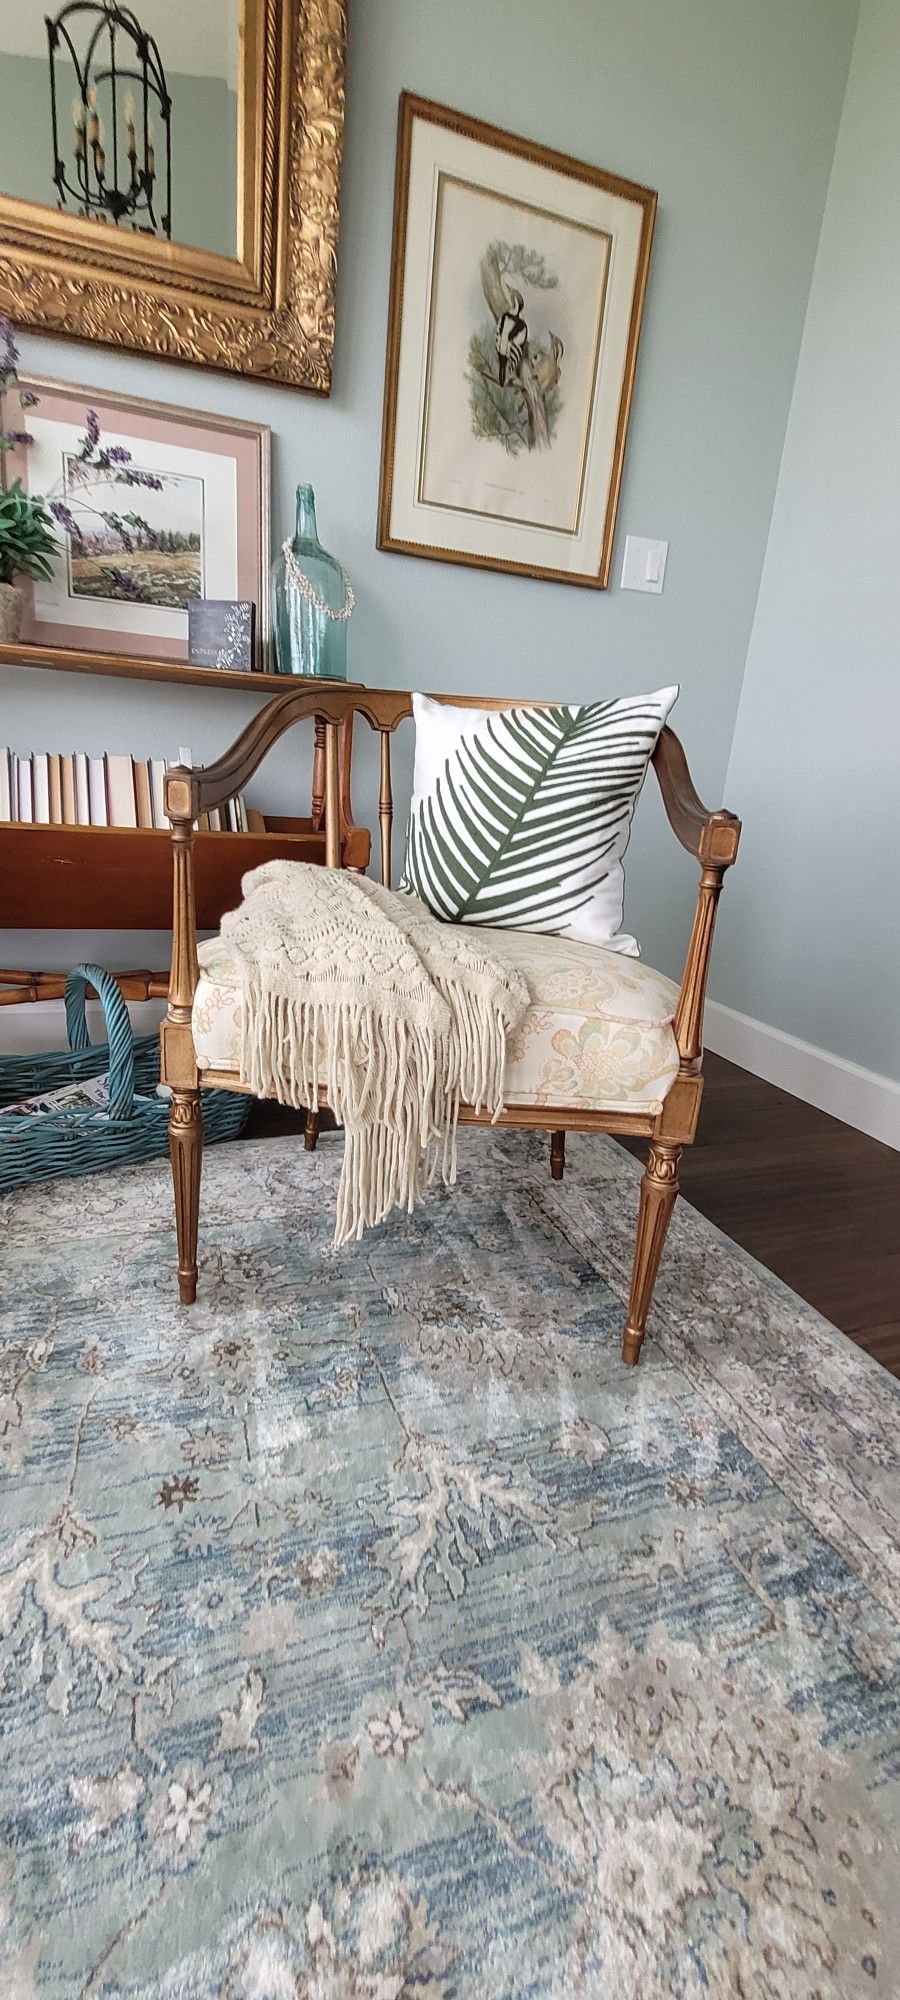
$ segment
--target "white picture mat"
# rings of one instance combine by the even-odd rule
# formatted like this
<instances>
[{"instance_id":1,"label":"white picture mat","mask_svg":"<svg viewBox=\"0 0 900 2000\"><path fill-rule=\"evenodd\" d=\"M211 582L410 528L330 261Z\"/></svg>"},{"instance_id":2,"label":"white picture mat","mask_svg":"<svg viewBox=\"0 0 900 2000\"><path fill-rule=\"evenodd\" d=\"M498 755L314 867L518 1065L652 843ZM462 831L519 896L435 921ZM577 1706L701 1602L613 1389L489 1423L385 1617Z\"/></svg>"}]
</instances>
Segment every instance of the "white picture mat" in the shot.
<instances>
[{"instance_id":1,"label":"white picture mat","mask_svg":"<svg viewBox=\"0 0 900 2000\"><path fill-rule=\"evenodd\" d=\"M416 117L412 125L401 323L397 375L397 401L389 532L393 539L496 560L587 575L596 574L604 535L643 224L642 204ZM609 234L612 242L593 422L588 446L583 511L575 534L461 513L417 499L418 471L422 455L433 256L440 173L477 184L499 196L540 207Z\"/></svg>"},{"instance_id":2,"label":"white picture mat","mask_svg":"<svg viewBox=\"0 0 900 2000\"><path fill-rule=\"evenodd\" d=\"M237 598L237 469L235 461L216 453L138 437L126 430L116 431L103 424L103 446L123 446L131 451L134 464L142 469L200 479L204 485L203 591L208 597ZM188 612L164 607L69 595L66 551L53 561L54 575L52 582L34 582L34 619L50 624L187 641ZM64 453L77 454L84 426L43 416L36 410L28 411L28 426L34 441L28 452L28 483L31 491L69 500L62 483ZM119 486L119 512L133 511L158 521L160 494Z\"/></svg>"},{"instance_id":3,"label":"white picture mat","mask_svg":"<svg viewBox=\"0 0 900 2000\"><path fill-rule=\"evenodd\" d=\"M575 534L581 514L609 254L609 235L507 200L441 175L437 219L436 257L429 330L428 389L419 495L427 502ZM530 352L547 350L552 335L563 341L564 385L560 412L550 447L509 453L499 440L473 437L467 358L471 333L492 320L479 277L479 257L495 240L528 245L559 283L543 292L513 275L506 282L524 291Z\"/></svg>"}]
</instances>

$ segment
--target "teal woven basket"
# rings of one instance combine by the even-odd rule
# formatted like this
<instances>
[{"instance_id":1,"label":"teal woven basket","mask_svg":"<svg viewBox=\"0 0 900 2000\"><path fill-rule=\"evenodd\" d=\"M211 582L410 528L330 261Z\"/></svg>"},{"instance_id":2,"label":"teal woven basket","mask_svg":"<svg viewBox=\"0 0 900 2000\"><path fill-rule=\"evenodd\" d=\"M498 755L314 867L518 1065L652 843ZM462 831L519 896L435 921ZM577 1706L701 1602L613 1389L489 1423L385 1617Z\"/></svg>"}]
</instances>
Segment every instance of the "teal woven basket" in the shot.
<instances>
[{"instance_id":1,"label":"teal woven basket","mask_svg":"<svg viewBox=\"0 0 900 2000\"><path fill-rule=\"evenodd\" d=\"M78 1176L163 1155L168 1151L168 1099L154 1096L160 1078L158 1036L134 1037L127 1007L114 976L98 966L80 965L71 971L64 991L69 1049L30 1056L0 1057L0 1107L109 1072L109 1110L74 1109L19 1115L11 1111L0 1118L0 1194L39 1179ZM238 1137L249 1115L250 1099L235 1093L210 1090L200 1092L204 1137L207 1142ZM95 989L103 1008L108 1039L106 1044L91 1045L86 1021L86 990L89 985Z\"/></svg>"}]
</instances>

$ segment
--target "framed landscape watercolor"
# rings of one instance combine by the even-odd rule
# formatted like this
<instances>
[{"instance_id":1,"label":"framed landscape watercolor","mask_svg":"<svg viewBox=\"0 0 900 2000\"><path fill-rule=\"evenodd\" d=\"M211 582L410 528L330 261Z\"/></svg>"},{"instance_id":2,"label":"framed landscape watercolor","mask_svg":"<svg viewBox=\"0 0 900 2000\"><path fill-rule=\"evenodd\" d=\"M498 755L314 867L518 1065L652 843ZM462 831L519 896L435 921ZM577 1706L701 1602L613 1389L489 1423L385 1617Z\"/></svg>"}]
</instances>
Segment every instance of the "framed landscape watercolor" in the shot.
<instances>
[{"instance_id":1,"label":"framed landscape watercolor","mask_svg":"<svg viewBox=\"0 0 900 2000\"><path fill-rule=\"evenodd\" d=\"M31 443L10 455L10 477L19 476L29 491L47 497L59 546L49 581L28 584L22 637L26 642L188 662L188 605L191 598L249 600L255 607L262 665L269 636L269 432L264 426L192 412L150 401L24 377L21 388L36 399L26 414Z\"/></svg>"},{"instance_id":2,"label":"framed landscape watercolor","mask_svg":"<svg viewBox=\"0 0 900 2000\"><path fill-rule=\"evenodd\" d=\"M651 190L406 93L400 104L378 543L384 549L600 587L607 585L657 198Z\"/></svg>"}]
</instances>

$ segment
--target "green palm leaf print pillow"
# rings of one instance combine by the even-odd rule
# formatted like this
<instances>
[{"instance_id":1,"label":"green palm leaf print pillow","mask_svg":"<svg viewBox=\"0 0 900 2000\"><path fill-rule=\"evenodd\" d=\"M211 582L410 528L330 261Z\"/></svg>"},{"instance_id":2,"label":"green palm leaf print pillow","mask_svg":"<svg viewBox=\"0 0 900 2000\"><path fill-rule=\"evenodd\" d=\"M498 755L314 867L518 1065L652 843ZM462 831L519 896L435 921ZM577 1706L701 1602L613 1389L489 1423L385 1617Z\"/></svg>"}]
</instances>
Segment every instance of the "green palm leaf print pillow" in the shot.
<instances>
[{"instance_id":1,"label":"green palm leaf print pillow","mask_svg":"<svg viewBox=\"0 0 900 2000\"><path fill-rule=\"evenodd\" d=\"M450 922L559 934L637 956L637 941L620 931L624 893L622 862L635 805L655 744L679 690L672 686L654 693L577 705L480 710L440 703L424 695L413 695L416 735L414 783L401 888L415 892L438 917Z\"/></svg>"}]
</instances>

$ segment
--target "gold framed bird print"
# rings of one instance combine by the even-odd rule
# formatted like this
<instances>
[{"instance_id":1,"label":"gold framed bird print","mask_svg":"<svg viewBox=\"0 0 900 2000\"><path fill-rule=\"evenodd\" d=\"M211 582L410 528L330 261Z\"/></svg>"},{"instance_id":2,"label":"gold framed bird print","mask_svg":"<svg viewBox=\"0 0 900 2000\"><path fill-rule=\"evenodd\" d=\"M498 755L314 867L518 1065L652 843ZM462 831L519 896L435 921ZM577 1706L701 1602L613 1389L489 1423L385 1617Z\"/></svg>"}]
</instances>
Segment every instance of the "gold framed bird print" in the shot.
<instances>
[{"instance_id":1,"label":"gold framed bird print","mask_svg":"<svg viewBox=\"0 0 900 2000\"><path fill-rule=\"evenodd\" d=\"M400 102L379 511L379 548L605 589L608 580L657 200L655 191L405 92Z\"/></svg>"}]
</instances>

